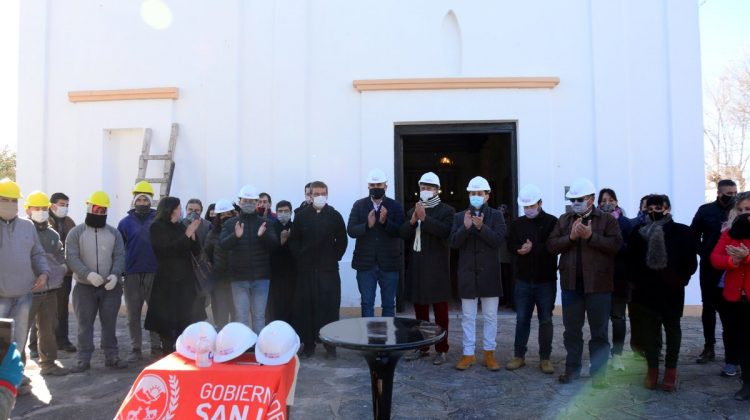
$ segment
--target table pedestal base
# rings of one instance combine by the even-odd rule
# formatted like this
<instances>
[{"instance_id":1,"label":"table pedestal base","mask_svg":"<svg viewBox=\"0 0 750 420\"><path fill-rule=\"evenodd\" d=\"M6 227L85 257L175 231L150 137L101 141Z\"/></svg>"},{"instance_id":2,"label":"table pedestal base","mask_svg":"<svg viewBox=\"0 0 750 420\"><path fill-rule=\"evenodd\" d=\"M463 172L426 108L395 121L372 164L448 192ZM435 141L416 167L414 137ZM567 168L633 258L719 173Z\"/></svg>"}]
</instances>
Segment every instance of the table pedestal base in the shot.
<instances>
[{"instance_id":1,"label":"table pedestal base","mask_svg":"<svg viewBox=\"0 0 750 420\"><path fill-rule=\"evenodd\" d=\"M375 352L371 353L365 353L364 356L369 366L371 376L373 409L374 418L378 420L385 419L390 419L391 411L393 380L395 368L403 352Z\"/></svg>"}]
</instances>

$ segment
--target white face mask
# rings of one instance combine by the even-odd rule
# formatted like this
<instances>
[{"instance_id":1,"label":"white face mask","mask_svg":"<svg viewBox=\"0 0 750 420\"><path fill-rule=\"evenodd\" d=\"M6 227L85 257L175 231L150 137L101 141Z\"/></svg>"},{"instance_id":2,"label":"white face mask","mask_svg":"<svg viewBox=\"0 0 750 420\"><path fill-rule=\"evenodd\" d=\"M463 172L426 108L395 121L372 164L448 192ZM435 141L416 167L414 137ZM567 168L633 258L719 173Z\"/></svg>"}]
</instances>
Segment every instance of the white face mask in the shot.
<instances>
[{"instance_id":1,"label":"white face mask","mask_svg":"<svg viewBox=\"0 0 750 420\"><path fill-rule=\"evenodd\" d=\"M42 224L48 221L49 217L49 212L45 210L37 210L31 212L31 219L35 222L39 224Z\"/></svg>"},{"instance_id":2,"label":"white face mask","mask_svg":"<svg viewBox=\"0 0 750 420\"><path fill-rule=\"evenodd\" d=\"M51 210L56 217L60 218L64 218L67 216L68 212L68 207L58 207Z\"/></svg>"},{"instance_id":3,"label":"white face mask","mask_svg":"<svg viewBox=\"0 0 750 420\"><path fill-rule=\"evenodd\" d=\"M433 197L433 192L428 190L421 190L419 194L421 201L427 201Z\"/></svg>"},{"instance_id":4,"label":"white face mask","mask_svg":"<svg viewBox=\"0 0 750 420\"><path fill-rule=\"evenodd\" d=\"M313 206L318 209L322 209L326 204L327 200L327 196L317 196L313 197Z\"/></svg>"}]
</instances>

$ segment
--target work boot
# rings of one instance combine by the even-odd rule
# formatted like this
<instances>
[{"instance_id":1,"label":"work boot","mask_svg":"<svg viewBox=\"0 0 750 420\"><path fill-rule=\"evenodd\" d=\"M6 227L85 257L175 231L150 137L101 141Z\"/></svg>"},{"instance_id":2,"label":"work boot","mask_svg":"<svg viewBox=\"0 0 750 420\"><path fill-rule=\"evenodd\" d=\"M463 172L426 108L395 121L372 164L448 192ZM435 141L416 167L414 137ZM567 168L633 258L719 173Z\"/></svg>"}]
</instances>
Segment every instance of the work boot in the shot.
<instances>
[{"instance_id":1,"label":"work boot","mask_svg":"<svg viewBox=\"0 0 750 420\"><path fill-rule=\"evenodd\" d=\"M44 376L64 376L69 374L70 370L56 364L53 364L49 366L42 367L40 374Z\"/></svg>"},{"instance_id":2,"label":"work boot","mask_svg":"<svg viewBox=\"0 0 750 420\"><path fill-rule=\"evenodd\" d=\"M677 383L676 368L667 368L665 371L664 378L662 384L662 390L669 392L674 392L676 389Z\"/></svg>"},{"instance_id":3,"label":"work boot","mask_svg":"<svg viewBox=\"0 0 750 420\"><path fill-rule=\"evenodd\" d=\"M67 341L67 342L60 344L58 344L58 349L67 352L71 353L75 353L77 350L76 346L71 343L72 342Z\"/></svg>"},{"instance_id":4,"label":"work boot","mask_svg":"<svg viewBox=\"0 0 750 420\"><path fill-rule=\"evenodd\" d=\"M127 362L134 363L142 360L144 358L140 349L133 349L133 351L129 354L127 358Z\"/></svg>"},{"instance_id":5,"label":"work boot","mask_svg":"<svg viewBox=\"0 0 750 420\"><path fill-rule=\"evenodd\" d=\"M90 369L90 362L87 362L79 360L70 370L71 373L81 373Z\"/></svg>"},{"instance_id":6,"label":"work boot","mask_svg":"<svg viewBox=\"0 0 750 420\"><path fill-rule=\"evenodd\" d=\"M433 360L433 365L441 365L447 362L447 352L438 352Z\"/></svg>"},{"instance_id":7,"label":"work boot","mask_svg":"<svg viewBox=\"0 0 750 420\"><path fill-rule=\"evenodd\" d=\"M404 360L407 361L414 361L429 356L429 351L415 350L414 351L404 356Z\"/></svg>"},{"instance_id":8,"label":"work boot","mask_svg":"<svg viewBox=\"0 0 750 420\"><path fill-rule=\"evenodd\" d=\"M506 369L511 371L514 370L518 369L525 366L525 359L520 357L513 357L506 365Z\"/></svg>"},{"instance_id":9,"label":"work boot","mask_svg":"<svg viewBox=\"0 0 750 420\"><path fill-rule=\"evenodd\" d=\"M539 366L541 371L546 374L553 374L555 370L553 365L551 361L547 359L545 359L540 361L540 365Z\"/></svg>"},{"instance_id":10,"label":"work boot","mask_svg":"<svg viewBox=\"0 0 750 420\"><path fill-rule=\"evenodd\" d=\"M704 364L708 362L716 360L715 359L715 355L714 346L712 345L706 345L703 351L696 360L696 363L700 364Z\"/></svg>"},{"instance_id":11,"label":"work boot","mask_svg":"<svg viewBox=\"0 0 750 420\"><path fill-rule=\"evenodd\" d=\"M658 378L659 372L659 368L649 368L646 376L644 380L644 387L651 390L655 390L657 387Z\"/></svg>"},{"instance_id":12,"label":"work boot","mask_svg":"<svg viewBox=\"0 0 750 420\"><path fill-rule=\"evenodd\" d=\"M750 400L750 382L746 381L745 381L742 388L734 395L735 400L742 401Z\"/></svg>"},{"instance_id":13,"label":"work boot","mask_svg":"<svg viewBox=\"0 0 750 420\"><path fill-rule=\"evenodd\" d=\"M476 362L476 357L472 355L468 356L464 354L455 366L455 368L462 371L467 369Z\"/></svg>"},{"instance_id":14,"label":"work boot","mask_svg":"<svg viewBox=\"0 0 750 420\"><path fill-rule=\"evenodd\" d=\"M105 366L108 367L115 369L124 369L128 367L128 364L124 361L118 358L114 358L116 359L112 359L105 361Z\"/></svg>"},{"instance_id":15,"label":"work boot","mask_svg":"<svg viewBox=\"0 0 750 420\"><path fill-rule=\"evenodd\" d=\"M572 381L580 378L580 373L576 372L570 372L566 371L561 375L560 375L558 379L559 383L564 384L568 384L572 382Z\"/></svg>"},{"instance_id":16,"label":"work boot","mask_svg":"<svg viewBox=\"0 0 750 420\"><path fill-rule=\"evenodd\" d=\"M496 360L494 356L494 351L483 351L483 361L482 365L486 367L489 371L500 371L501 367Z\"/></svg>"}]
</instances>

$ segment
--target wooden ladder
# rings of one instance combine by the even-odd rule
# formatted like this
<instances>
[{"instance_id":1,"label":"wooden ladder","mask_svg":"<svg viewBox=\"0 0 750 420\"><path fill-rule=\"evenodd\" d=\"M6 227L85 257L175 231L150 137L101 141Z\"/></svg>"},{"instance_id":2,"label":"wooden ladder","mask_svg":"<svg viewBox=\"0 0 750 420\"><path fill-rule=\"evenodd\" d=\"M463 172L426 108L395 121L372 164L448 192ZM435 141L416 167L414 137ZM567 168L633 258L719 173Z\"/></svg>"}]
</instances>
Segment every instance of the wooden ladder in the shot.
<instances>
[{"instance_id":1,"label":"wooden ladder","mask_svg":"<svg viewBox=\"0 0 750 420\"><path fill-rule=\"evenodd\" d=\"M154 155L150 154L150 150L152 131L150 128L145 128L142 149L139 161L138 175L135 182L146 181L150 183L154 186L159 185L158 191L155 191L158 198L156 201L170 194L170 191L175 167L174 154L178 132L178 123L172 123L168 148L166 154L158 155ZM149 161L155 161L158 160L164 161L163 170L163 176L160 178L146 178L147 169Z\"/></svg>"}]
</instances>

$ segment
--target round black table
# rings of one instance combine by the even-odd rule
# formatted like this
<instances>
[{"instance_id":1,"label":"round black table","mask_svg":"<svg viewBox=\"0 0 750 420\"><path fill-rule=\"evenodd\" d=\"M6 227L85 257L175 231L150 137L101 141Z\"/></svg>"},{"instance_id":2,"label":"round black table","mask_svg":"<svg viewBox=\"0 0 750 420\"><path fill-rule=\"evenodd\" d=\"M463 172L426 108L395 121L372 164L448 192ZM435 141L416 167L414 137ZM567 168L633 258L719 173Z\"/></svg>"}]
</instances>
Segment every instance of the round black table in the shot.
<instances>
[{"instance_id":1,"label":"round black table","mask_svg":"<svg viewBox=\"0 0 750 420\"><path fill-rule=\"evenodd\" d=\"M372 387L373 411L375 419L390 419L394 370L401 356L406 351L428 346L440 341L445 335L443 328L433 323L413 319L396 317L368 317L343 319L329 324L323 327L319 334L322 341L327 344L362 352L368 364L370 371Z\"/></svg>"}]
</instances>

